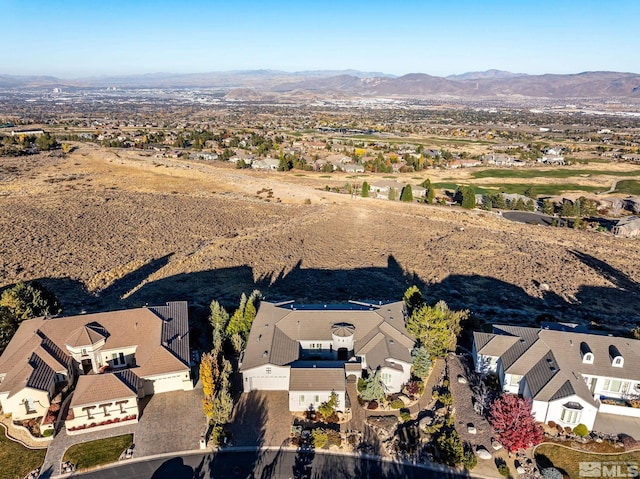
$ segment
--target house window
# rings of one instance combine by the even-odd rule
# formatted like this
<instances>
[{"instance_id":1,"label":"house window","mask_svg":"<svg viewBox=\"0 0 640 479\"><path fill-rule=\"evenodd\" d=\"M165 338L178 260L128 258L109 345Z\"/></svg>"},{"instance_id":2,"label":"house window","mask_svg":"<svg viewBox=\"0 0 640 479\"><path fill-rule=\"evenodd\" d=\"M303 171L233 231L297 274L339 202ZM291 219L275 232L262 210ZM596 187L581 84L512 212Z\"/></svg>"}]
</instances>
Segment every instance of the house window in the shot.
<instances>
[{"instance_id":1,"label":"house window","mask_svg":"<svg viewBox=\"0 0 640 479\"><path fill-rule=\"evenodd\" d=\"M604 383L604 390L610 392L619 393L623 393L627 391L629 384L628 382L624 382L619 380L615 380L607 379Z\"/></svg>"},{"instance_id":2,"label":"house window","mask_svg":"<svg viewBox=\"0 0 640 479\"><path fill-rule=\"evenodd\" d=\"M56 373L55 378L55 382L58 383L65 381L66 381L66 377L64 374L60 373Z\"/></svg>"},{"instance_id":3,"label":"house window","mask_svg":"<svg viewBox=\"0 0 640 479\"><path fill-rule=\"evenodd\" d=\"M81 353L83 356L87 356L88 354L88 353L86 348L82 348L81 351Z\"/></svg>"},{"instance_id":4,"label":"house window","mask_svg":"<svg viewBox=\"0 0 640 479\"><path fill-rule=\"evenodd\" d=\"M37 412L35 408L35 402L33 398L26 398L25 401L26 413L29 414L33 414Z\"/></svg>"},{"instance_id":5,"label":"house window","mask_svg":"<svg viewBox=\"0 0 640 479\"><path fill-rule=\"evenodd\" d=\"M575 424L579 423L581 415L581 410L584 408L578 403L569 402L563 405L561 416L561 421L568 424Z\"/></svg>"},{"instance_id":6,"label":"house window","mask_svg":"<svg viewBox=\"0 0 640 479\"><path fill-rule=\"evenodd\" d=\"M299 395L299 404L301 405L305 404L305 396L303 395Z\"/></svg>"},{"instance_id":7,"label":"house window","mask_svg":"<svg viewBox=\"0 0 640 479\"><path fill-rule=\"evenodd\" d=\"M391 373L383 372L380 377L384 385L390 385L392 382L392 377Z\"/></svg>"},{"instance_id":8,"label":"house window","mask_svg":"<svg viewBox=\"0 0 640 479\"><path fill-rule=\"evenodd\" d=\"M315 401L313 402L317 403L320 402L319 395L315 395Z\"/></svg>"},{"instance_id":9,"label":"house window","mask_svg":"<svg viewBox=\"0 0 640 479\"><path fill-rule=\"evenodd\" d=\"M518 386L520 382L521 377L518 375L511 375L510 378L510 383L508 383L512 386Z\"/></svg>"},{"instance_id":10,"label":"house window","mask_svg":"<svg viewBox=\"0 0 640 479\"><path fill-rule=\"evenodd\" d=\"M271 375L272 373L272 369L271 367L267 367L265 368L265 372L267 375Z\"/></svg>"},{"instance_id":11,"label":"house window","mask_svg":"<svg viewBox=\"0 0 640 479\"><path fill-rule=\"evenodd\" d=\"M124 355L121 351L120 353L113 353L112 356L112 362L113 366L117 366L124 365L125 363L125 359Z\"/></svg>"}]
</instances>

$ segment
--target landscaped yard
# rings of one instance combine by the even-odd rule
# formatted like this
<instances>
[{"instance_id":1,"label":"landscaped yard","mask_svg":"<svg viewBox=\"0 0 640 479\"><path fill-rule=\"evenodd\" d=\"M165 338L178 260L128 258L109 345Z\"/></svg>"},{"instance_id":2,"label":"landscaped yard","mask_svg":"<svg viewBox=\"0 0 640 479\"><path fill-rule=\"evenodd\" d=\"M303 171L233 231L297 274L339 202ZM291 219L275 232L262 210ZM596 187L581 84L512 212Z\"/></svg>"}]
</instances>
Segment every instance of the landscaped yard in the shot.
<instances>
[{"instance_id":1,"label":"landscaped yard","mask_svg":"<svg viewBox=\"0 0 640 479\"><path fill-rule=\"evenodd\" d=\"M535 450L536 460L544 456L541 466L544 467L544 458L548 459L554 467L569 475L570 478L579 478L579 462L602 463L606 463L607 467L611 466L611 463L623 463L627 462L640 463L640 451L617 454L600 454L580 452L560 446L552 444L542 444ZM626 466L621 464L621 467L626 471Z\"/></svg>"},{"instance_id":2,"label":"landscaped yard","mask_svg":"<svg viewBox=\"0 0 640 479\"><path fill-rule=\"evenodd\" d=\"M29 472L42 465L46 453L46 449L31 450L7 438L5 434L4 428L0 427L0 479L21 479L26 476Z\"/></svg>"},{"instance_id":3,"label":"landscaped yard","mask_svg":"<svg viewBox=\"0 0 640 479\"><path fill-rule=\"evenodd\" d=\"M119 436L72 445L64 454L63 461L68 461L75 465L77 470L85 469L104 464L116 462L119 458L122 452L131 446L133 442L133 434L127 434Z\"/></svg>"}]
</instances>

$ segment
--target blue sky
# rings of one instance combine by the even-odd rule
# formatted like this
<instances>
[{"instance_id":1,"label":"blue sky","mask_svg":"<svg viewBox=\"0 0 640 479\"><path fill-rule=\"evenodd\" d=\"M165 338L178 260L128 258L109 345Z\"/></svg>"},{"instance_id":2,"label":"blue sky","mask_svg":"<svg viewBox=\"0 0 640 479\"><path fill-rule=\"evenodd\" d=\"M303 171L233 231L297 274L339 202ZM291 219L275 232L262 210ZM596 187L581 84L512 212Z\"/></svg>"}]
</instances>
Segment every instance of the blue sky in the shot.
<instances>
[{"instance_id":1,"label":"blue sky","mask_svg":"<svg viewBox=\"0 0 640 479\"><path fill-rule=\"evenodd\" d=\"M0 20L3 46L0 50L0 74L44 74L70 78L87 76L163 72L179 73L257 69L301 70L352 69L399 74L421 72L439 76L493 68L532 74L607 70L640 72L640 36L637 25L640 17L640 0L590 0L434 1L378 0L270 1L238 0L225 2L197 0L0 0Z\"/></svg>"}]
</instances>

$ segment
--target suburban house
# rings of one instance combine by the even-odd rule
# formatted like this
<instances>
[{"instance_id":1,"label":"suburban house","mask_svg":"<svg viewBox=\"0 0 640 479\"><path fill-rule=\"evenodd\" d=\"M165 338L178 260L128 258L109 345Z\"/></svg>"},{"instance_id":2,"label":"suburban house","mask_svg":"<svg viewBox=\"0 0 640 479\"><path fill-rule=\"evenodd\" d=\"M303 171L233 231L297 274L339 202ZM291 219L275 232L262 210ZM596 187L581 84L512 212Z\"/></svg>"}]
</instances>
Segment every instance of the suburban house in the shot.
<instances>
[{"instance_id":1,"label":"suburban house","mask_svg":"<svg viewBox=\"0 0 640 479\"><path fill-rule=\"evenodd\" d=\"M346 379L351 376L355 379L362 377L364 371L378 371L388 393L399 392L410 378L411 356L414 340L405 329L405 308L403 302L371 304L351 301L345 304L301 305L292 301L272 303L262 301L252 326L246 348L242 353L240 368L245 393L254 390L277 390L289 392L289 409L294 412L315 409L334 392L338 395L340 408L345 405Z\"/></svg>"},{"instance_id":2,"label":"suburban house","mask_svg":"<svg viewBox=\"0 0 640 479\"><path fill-rule=\"evenodd\" d=\"M533 411L536 420L547 423L552 421L563 426L574 427L582 422L591 431L599 416L603 421L609 415L640 418L640 408L635 401L640 395L640 341L626 338L588 333L584 328L566 324L558 324L540 329L514 326L494 325L492 333L474 332L473 357L476 371L483 374L496 373L504 391L532 399Z\"/></svg>"},{"instance_id":3,"label":"suburban house","mask_svg":"<svg viewBox=\"0 0 640 479\"><path fill-rule=\"evenodd\" d=\"M402 191L405 185L396 181L388 180L381 180L370 183L370 195L377 198L388 199L390 191L393 189L396 193L396 198L399 198Z\"/></svg>"},{"instance_id":4,"label":"suburban house","mask_svg":"<svg viewBox=\"0 0 640 479\"><path fill-rule=\"evenodd\" d=\"M615 226L611 230L614 236L630 238L640 236L640 218L636 216L631 216L620 219Z\"/></svg>"},{"instance_id":5,"label":"suburban house","mask_svg":"<svg viewBox=\"0 0 640 479\"><path fill-rule=\"evenodd\" d=\"M0 405L4 414L11 414L14 420L45 418L52 403L62 388L75 384L65 422L68 432L83 431L90 427L111 425L126 421L138 421L138 399L148 395L169 391L193 389L190 373L188 310L187 302L171 302L166 305L58 318L36 318L23 321L0 358Z\"/></svg>"}]
</instances>

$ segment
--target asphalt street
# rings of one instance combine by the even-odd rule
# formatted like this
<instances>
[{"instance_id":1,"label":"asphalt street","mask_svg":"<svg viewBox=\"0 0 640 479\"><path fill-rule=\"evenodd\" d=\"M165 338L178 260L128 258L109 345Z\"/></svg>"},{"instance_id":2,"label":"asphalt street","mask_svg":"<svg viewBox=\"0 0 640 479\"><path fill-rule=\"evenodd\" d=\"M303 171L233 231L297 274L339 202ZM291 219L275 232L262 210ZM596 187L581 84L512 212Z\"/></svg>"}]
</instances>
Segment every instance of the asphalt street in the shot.
<instances>
[{"instance_id":1,"label":"asphalt street","mask_svg":"<svg viewBox=\"0 0 640 479\"><path fill-rule=\"evenodd\" d=\"M423 467L393 463L353 456L321 453L310 451L271 450L248 452L225 451L214 454L198 454L127 463L112 467L73 476L88 479L178 479L214 478L297 479L326 478L337 479L343 478L400 479L423 479L456 478L469 477L463 474L452 474L445 470L430 470Z\"/></svg>"}]
</instances>

